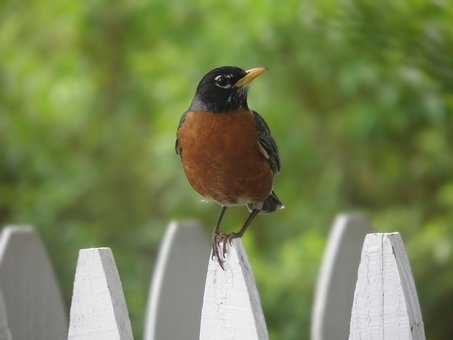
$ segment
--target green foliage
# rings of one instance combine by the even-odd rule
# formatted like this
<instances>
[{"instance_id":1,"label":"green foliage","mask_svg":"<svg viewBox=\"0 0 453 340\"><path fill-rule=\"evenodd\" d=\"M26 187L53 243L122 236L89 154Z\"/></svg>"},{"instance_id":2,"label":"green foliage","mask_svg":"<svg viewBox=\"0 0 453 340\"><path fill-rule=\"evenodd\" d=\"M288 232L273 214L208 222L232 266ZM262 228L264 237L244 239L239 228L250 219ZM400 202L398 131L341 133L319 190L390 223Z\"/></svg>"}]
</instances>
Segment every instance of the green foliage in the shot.
<instances>
[{"instance_id":1,"label":"green foliage","mask_svg":"<svg viewBox=\"0 0 453 340\"><path fill-rule=\"evenodd\" d=\"M7 0L0 3L0 209L0 223L32 223L38 227L48 245L69 300L77 250L83 247L112 246L124 283L136 337L140 338L149 276L158 243L170 218L200 218L210 228L216 217L216 208L202 203L187 184L173 150L175 131L181 113L188 107L198 79L212 67L225 64L247 67L266 65L270 71L252 86L249 103L268 120L281 149L283 168L275 187L288 209L273 215L260 217L245 241L255 270L272 339L308 339L313 289L330 222L336 213L346 210L364 210L370 214L381 231L401 231L409 251L430 340L450 339L453 335L451 312L453 293L453 3L444 0L378 1L366 0L340 1L195 1L190 4L176 0L73 1L34 0L25 2ZM236 228L246 213L240 209L228 213L225 227Z\"/></svg>"}]
</instances>

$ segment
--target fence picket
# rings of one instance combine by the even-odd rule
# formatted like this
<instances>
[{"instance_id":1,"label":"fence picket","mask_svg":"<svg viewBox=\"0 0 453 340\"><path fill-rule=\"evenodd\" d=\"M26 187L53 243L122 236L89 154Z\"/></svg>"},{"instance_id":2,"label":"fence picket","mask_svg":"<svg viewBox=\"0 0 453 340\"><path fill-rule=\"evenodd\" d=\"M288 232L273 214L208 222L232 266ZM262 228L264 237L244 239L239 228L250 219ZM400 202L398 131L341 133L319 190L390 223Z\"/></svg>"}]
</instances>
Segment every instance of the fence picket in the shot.
<instances>
[{"instance_id":1,"label":"fence picket","mask_svg":"<svg viewBox=\"0 0 453 340\"><path fill-rule=\"evenodd\" d=\"M424 327L415 286L409 262L400 235L396 233L385 234L377 233L368 235L364 242L358 274L358 278L354 297L354 301L351 319L349 340L364 339L376 339L425 340Z\"/></svg>"},{"instance_id":2,"label":"fence picket","mask_svg":"<svg viewBox=\"0 0 453 340\"><path fill-rule=\"evenodd\" d=\"M145 340L190 339L195 339L199 336L203 289L205 281L209 256L209 243L205 234L199 225L195 223L179 223L173 222L169 226L162 242L152 280L145 326Z\"/></svg>"},{"instance_id":3,"label":"fence picket","mask_svg":"<svg viewBox=\"0 0 453 340\"><path fill-rule=\"evenodd\" d=\"M45 249L40 239L31 227L8 226L4 229L0 237L0 285L3 295L9 330L14 340L61 340L67 335L67 322L65 309L56 279Z\"/></svg>"},{"instance_id":4,"label":"fence picket","mask_svg":"<svg viewBox=\"0 0 453 340\"><path fill-rule=\"evenodd\" d=\"M70 322L68 339L73 340L133 340L131 327L126 304L118 271L110 248L80 249L76 270L70 314Z\"/></svg>"},{"instance_id":5,"label":"fence picket","mask_svg":"<svg viewBox=\"0 0 453 340\"><path fill-rule=\"evenodd\" d=\"M203 302L200 335L199 340L217 340L236 339L259 340L267 340L268 336L265 321L253 275L240 239L235 239L228 253L224 272L216 261L211 259L209 263Z\"/></svg>"},{"instance_id":6,"label":"fence picket","mask_svg":"<svg viewBox=\"0 0 453 340\"><path fill-rule=\"evenodd\" d=\"M362 215L358 214L342 214L337 217L332 228L327 245L322 264L316 289L312 317L311 340L347 339L349 332L349 323L351 315L352 301L354 294L354 288L357 277L357 270L360 260L361 249L365 236L371 230L371 226L367 219Z\"/></svg>"},{"instance_id":7,"label":"fence picket","mask_svg":"<svg viewBox=\"0 0 453 340\"><path fill-rule=\"evenodd\" d=\"M372 229L366 218L356 214L345 214L337 217L331 231L320 273L314 302L311 340L346 339L349 335L349 340L369 339L378 340L394 339L407 340L425 340L425 332L414 280L403 242L398 233L384 233L365 234ZM68 334L64 307L55 276L42 243L31 227L6 227L0 235L0 340L59 340L67 336L67 340L133 340L130 321L120 279L111 250L107 248L82 249L79 253L75 277ZM145 340L191 339L208 340L246 339L251 340L268 340L266 325L252 271L240 239L232 241L223 270L209 255L209 243L198 223L173 223L169 225L161 246L151 284L145 327Z\"/></svg>"},{"instance_id":8,"label":"fence picket","mask_svg":"<svg viewBox=\"0 0 453 340\"><path fill-rule=\"evenodd\" d=\"M0 340L11 340L11 334L8 327L7 316L2 293L0 291Z\"/></svg>"}]
</instances>

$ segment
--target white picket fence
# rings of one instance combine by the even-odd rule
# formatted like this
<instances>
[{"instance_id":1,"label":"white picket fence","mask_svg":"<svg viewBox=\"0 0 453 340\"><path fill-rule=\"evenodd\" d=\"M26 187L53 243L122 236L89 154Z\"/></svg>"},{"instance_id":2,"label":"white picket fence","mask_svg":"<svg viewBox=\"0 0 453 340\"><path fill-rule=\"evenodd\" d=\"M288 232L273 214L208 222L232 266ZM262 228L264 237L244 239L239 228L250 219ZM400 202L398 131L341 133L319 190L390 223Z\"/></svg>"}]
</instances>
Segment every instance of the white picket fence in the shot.
<instances>
[{"instance_id":1,"label":"white picket fence","mask_svg":"<svg viewBox=\"0 0 453 340\"><path fill-rule=\"evenodd\" d=\"M367 339L374 340L425 340L423 323L413 277L403 243L398 233L370 233L372 228L364 216L352 214L339 216L333 225L322 264L314 298L311 340ZM5 227L0 236L0 340L132 340L133 336L120 278L111 250L107 248L82 249L79 253L75 276L69 322L54 273L42 243L31 227ZM208 238L197 223L172 223L168 228L161 245L151 284L143 340L268 340L268 332L252 270L240 240L235 240L227 259L225 271L210 259Z\"/></svg>"}]
</instances>

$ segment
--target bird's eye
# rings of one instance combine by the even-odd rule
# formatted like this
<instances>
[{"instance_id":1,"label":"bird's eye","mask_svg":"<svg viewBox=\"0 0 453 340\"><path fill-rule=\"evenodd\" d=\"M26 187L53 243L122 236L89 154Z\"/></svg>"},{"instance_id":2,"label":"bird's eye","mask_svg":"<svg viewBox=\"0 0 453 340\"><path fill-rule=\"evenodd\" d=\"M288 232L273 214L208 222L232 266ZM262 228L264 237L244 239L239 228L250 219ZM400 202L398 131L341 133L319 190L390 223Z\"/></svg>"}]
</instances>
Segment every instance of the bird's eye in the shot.
<instances>
[{"instance_id":1,"label":"bird's eye","mask_svg":"<svg viewBox=\"0 0 453 340\"><path fill-rule=\"evenodd\" d=\"M230 77L222 75L219 75L214 78L216 86L223 88L230 88L231 86L231 84L229 80Z\"/></svg>"}]
</instances>

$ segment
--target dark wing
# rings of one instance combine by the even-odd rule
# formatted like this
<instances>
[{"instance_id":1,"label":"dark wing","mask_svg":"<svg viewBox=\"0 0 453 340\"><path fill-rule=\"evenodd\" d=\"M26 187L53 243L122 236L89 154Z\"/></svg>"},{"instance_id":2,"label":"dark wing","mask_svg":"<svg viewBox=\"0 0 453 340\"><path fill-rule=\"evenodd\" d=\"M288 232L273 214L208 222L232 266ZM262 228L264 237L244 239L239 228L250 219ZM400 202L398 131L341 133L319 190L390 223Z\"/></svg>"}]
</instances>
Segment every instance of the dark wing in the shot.
<instances>
[{"instance_id":1,"label":"dark wing","mask_svg":"<svg viewBox=\"0 0 453 340\"><path fill-rule=\"evenodd\" d=\"M181 148L179 144L179 140L177 135L175 143L175 151L177 155L181 156L182 149ZM188 111L184 112L180 119L177 130L177 134L183 124L186 117L187 112Z\"/></svg>"},{"instance_id":2,"label":"dark wing","mask_svg":"<svg viewBox=\"0 0 453 340\"><path fill-rule=\"evenodd\" d=\"M271 134L269 127L265 121L256 111L252 111L254 115L256 125L258 132L258 144L262 153L268 161L272 171L275 175L279 173L281 166L279 154L277 145Z\"/></svg>"}]
</instances>

